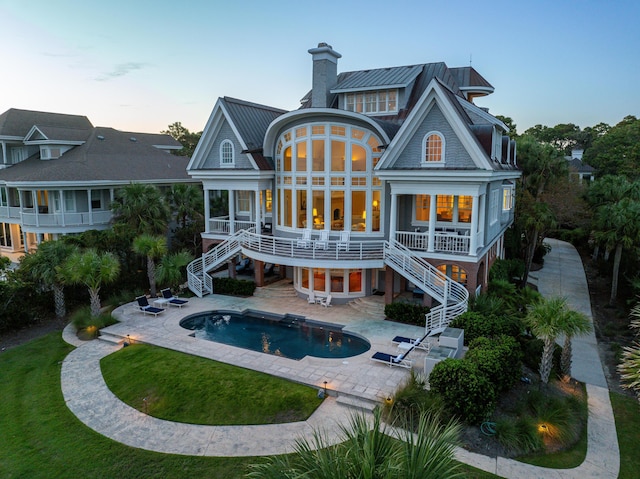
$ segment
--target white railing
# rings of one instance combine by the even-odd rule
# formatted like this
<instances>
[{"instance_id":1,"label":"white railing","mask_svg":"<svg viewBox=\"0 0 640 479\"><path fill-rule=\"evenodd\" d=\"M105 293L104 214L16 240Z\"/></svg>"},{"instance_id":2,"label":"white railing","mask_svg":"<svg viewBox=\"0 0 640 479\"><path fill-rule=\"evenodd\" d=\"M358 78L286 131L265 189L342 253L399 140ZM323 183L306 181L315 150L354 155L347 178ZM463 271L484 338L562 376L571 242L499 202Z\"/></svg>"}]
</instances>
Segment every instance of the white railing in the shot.
<instances>
[{"instance_id":1,"label":"white railing","mask_svg":"<svg viewBox=\"0 0 640 479\"><path fill-rule=\"evenodd\" d=\"M102 225L110 223L112 212L110 211L96 211L91 213L87 212L75 213L40 213L22 212L22 224L26 226L55 226L59 227L72 226L81 226Z\"/></svg>"},{"instance_id":2,"label":"white railing","mask_svg":"<svg viewBox=\"0 0 640 479\"><path fill-rule=\"evenodd\" d=\"M426 332L431 334L441 332L449 323L453 319L467 310L469 294L465 287L445 275L430 264L396 241L391 241L386 244L385 251L385 262L422 290L426 292L442 304L431 309L426 316Z\"/></svg>"},{"instance_id":3,"label":"white railing","mask_svg":"<svg viewBox=\"0 0 640 479\"><path fill-rule=\"evenodd\" d=\"M470 244L470 236L456 232L452 232L436 231L434 235L434 251L459 254L469 254ZM397 231L395 235L395 240L409 249L421 251L428 251L428 232L417 232ZM462 232L468 232L468 230L459 230Z\"/></svg>"},{"instance_id":4,"label":"white railing","mask_svg":"<svg viewBox=\"0 0 640 479\"><path fill-rule=\"evenodd\" d=\"M231 224L233 223L235 231L246 230L256 227L256 221L240 220L230 220L228 216L221 217L211 218L209 221L209 232L219 234L229 234L231 230Z\"/></svg>"}]
</instances>

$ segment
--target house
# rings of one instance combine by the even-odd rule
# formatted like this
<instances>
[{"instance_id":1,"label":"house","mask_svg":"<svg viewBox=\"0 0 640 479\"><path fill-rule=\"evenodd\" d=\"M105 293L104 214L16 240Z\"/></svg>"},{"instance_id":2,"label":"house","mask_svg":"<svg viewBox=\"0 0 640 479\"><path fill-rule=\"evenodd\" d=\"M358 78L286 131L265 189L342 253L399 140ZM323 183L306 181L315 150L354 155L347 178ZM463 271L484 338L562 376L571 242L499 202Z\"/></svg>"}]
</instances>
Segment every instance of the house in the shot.
<instances>
[{"instance_id":1,"label":"house","mask_svg":"<svg viewBox=\"0 0 640 479\"><path fill-rule=\"evenodd\" d=\"M578 183L594 181L595 179L595 169L587 163L584 163L582 159L584 150L580 149L573 149L570 156L565 157L568 163L569 175L570 179L576 179Z\"/></svg>"},{"instance_id":2,"label":"house","mask_svg":"<svg viewBox=\"0 0 640 479\"><path fill-rule=\"evenodd\" d=\"M149 183L161 186L181 182L194 183L186 172L188 159L169 154L173 150L181 149L181 145L168 135L126 132L104 127L96 127L84 116L15 109L11 109L0 115L0 251L7 256L19 255L35 248L41 241L93 229L101 230L109 227L112 216L110 205L118 188L133 182Z\"/></svg>"},{"instance_id":3,"label":"house","mask_svg":"<svg viewBox=\"0 0 640 479\"><path fill-rule=\"evenodd\" d=\"M504 232L513 222L515 181L520 175L516 165L516 149L504 123L473 103L476 98L493 93L493 87L472 67L450 68L443 62L338 73L337 63L341 55L324 42L310 50L313 66L312 90L303 97L300 109L288 111L226 97L217 100L188 168L188 174L203 183L205 198L204 256L188 267L189 285L199 296L213 291L210 272L241 254L254 260L254 264L273 263L280 265L281 274L291 279L298 295L331 295L336 304L383 291L388 303L398 291L415 289L426 297L426 301L456 315L465 310L468 292L475 293L486 287L489 268L504 253ZM228 210L222 215L211 215L210 203L221 196L228 198ZM257 284L263 284L262 267L255 267Z\"/></svg>"}]
</instances>

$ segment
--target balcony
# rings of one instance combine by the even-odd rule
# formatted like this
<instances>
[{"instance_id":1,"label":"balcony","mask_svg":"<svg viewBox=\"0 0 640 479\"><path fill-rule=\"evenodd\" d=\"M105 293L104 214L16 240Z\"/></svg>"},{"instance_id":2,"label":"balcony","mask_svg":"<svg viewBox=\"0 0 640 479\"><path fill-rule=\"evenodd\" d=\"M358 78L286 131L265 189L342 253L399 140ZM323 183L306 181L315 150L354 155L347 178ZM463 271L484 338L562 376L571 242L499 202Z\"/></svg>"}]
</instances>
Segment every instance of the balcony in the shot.
<instances>
[{"instance_id":1,"label":"balcony","mask_svg":"<svg viewBox=\"0 0 640 479\"><path fill-rule=\"evenodd\" d=\"M256 221L240 220L230 220L228 216L223 216L209 219L209 228L207 232L213 234L226 235L230 234L232 223L234 227L234 231L247 230L256 227Z\"/></svg>"},{"instance_id":2,"label":"balcony","mask_svg":"<svg viewBox=\"0 0 640 479\"><path fill-rule=\"evenodd\" d=\"M68 227L89 226L108 225L112 217L112 213L110 210L104 211L85 212L43 213L35 213L34 208L23 209L21 215L21 223L23 227L48 227L61 228Z\"/></svg>"},{"instance_id":3,"label":"balcony","mask_svg":"<svg viewBox=\"0 0 640 479\"><path fill-rule=\"evenodd\" d=\"M454 228L446 229L442 228L435 231L434 236L434 252L450 254L465 255L471 254L470 249L470 230L465 228ZM394 239L411 250L427 252L429 243L429 232L417 232L397 231Z\"/></svg>"}]
</instances>

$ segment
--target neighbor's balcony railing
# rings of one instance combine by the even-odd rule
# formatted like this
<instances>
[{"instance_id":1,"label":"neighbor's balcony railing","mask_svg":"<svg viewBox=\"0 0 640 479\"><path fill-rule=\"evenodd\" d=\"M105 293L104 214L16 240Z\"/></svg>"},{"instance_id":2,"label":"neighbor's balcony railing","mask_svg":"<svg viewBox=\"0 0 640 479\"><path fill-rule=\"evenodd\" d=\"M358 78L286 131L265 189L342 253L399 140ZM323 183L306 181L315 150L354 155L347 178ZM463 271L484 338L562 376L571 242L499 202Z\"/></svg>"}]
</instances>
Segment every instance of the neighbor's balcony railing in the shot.
<instances>
[{"instance_id":1,"label":"neighbor's balcony railing","mask_svg":"<svg viewBox=\"0 0 640 479\"><path fill-rule=\"evenodd\" d=\"M0 206L0 218L3 219L19 219L20 217L20 207Z\"/></svg>"},{"instance_id":2,"label":"neighbor's balcony railing","mask_svg":"<svg viewBox=\"0 0 640 479\"><path fill-rule=\"evenodd\" d=\"M460 254L470 254L470 242L469 229L462 229L458 228L450 231L436 230L434 237L434 251L438 252ZM429 236L429 232L417 232L397 231L394 239L404 246L412 250L423 251L428 251Z\"/></svg>"}]
</instances>

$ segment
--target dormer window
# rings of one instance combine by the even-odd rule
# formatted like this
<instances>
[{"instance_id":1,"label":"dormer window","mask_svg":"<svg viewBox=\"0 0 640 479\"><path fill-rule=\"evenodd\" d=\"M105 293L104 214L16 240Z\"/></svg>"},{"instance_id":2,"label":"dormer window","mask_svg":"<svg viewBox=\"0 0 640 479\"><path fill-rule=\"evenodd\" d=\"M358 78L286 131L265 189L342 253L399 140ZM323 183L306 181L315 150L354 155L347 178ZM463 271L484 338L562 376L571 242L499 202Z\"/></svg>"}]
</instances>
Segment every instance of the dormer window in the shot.
<instances>
[{"instance_id":1,"label":"dormer window","mask_svg":"<svg viewBox=\"0 0 640 479\"><path fill-rule=\"evenodd\" d=\"M59 158L61 155L61 150L62 149L58 148L46 147L48 148L41 148L41 159L46 160Z\"/></svg>"},{"instance_id":2,"label":"dormer window","mask_svg":"<svg viewBox=\"0 0 640 479\"><path fill-rule=\"evenodd\" d=\"M438 165L444 163L444 151L445 143L444 138L439 132L430 132L425 135L423 145L423 152L422 165L425 166Z\"/></svg>"},{"instance_id":3,"label":"dormer window","mask_svg":"<svg viewBox=\"0 0 640 479\"><path fill-rule=\"evenodd\" d=\"M397 103L397 98L398 92L396 88L389 90L385 90L349 93L345 94L345 110L350 111L367 114L396 113L398 110Z\"/></svg>"},{"instance_id":4,"label":"dormer window","mask_svg":"<svg viewBox=\"0 0 640 479\"><path fill-rule=\"evenodd\" d=\"M234 148L233 143L229 140L224 140L220 147L220 161L222 167L229 167L234 165Z\"/></svg>"}]
</instances>

